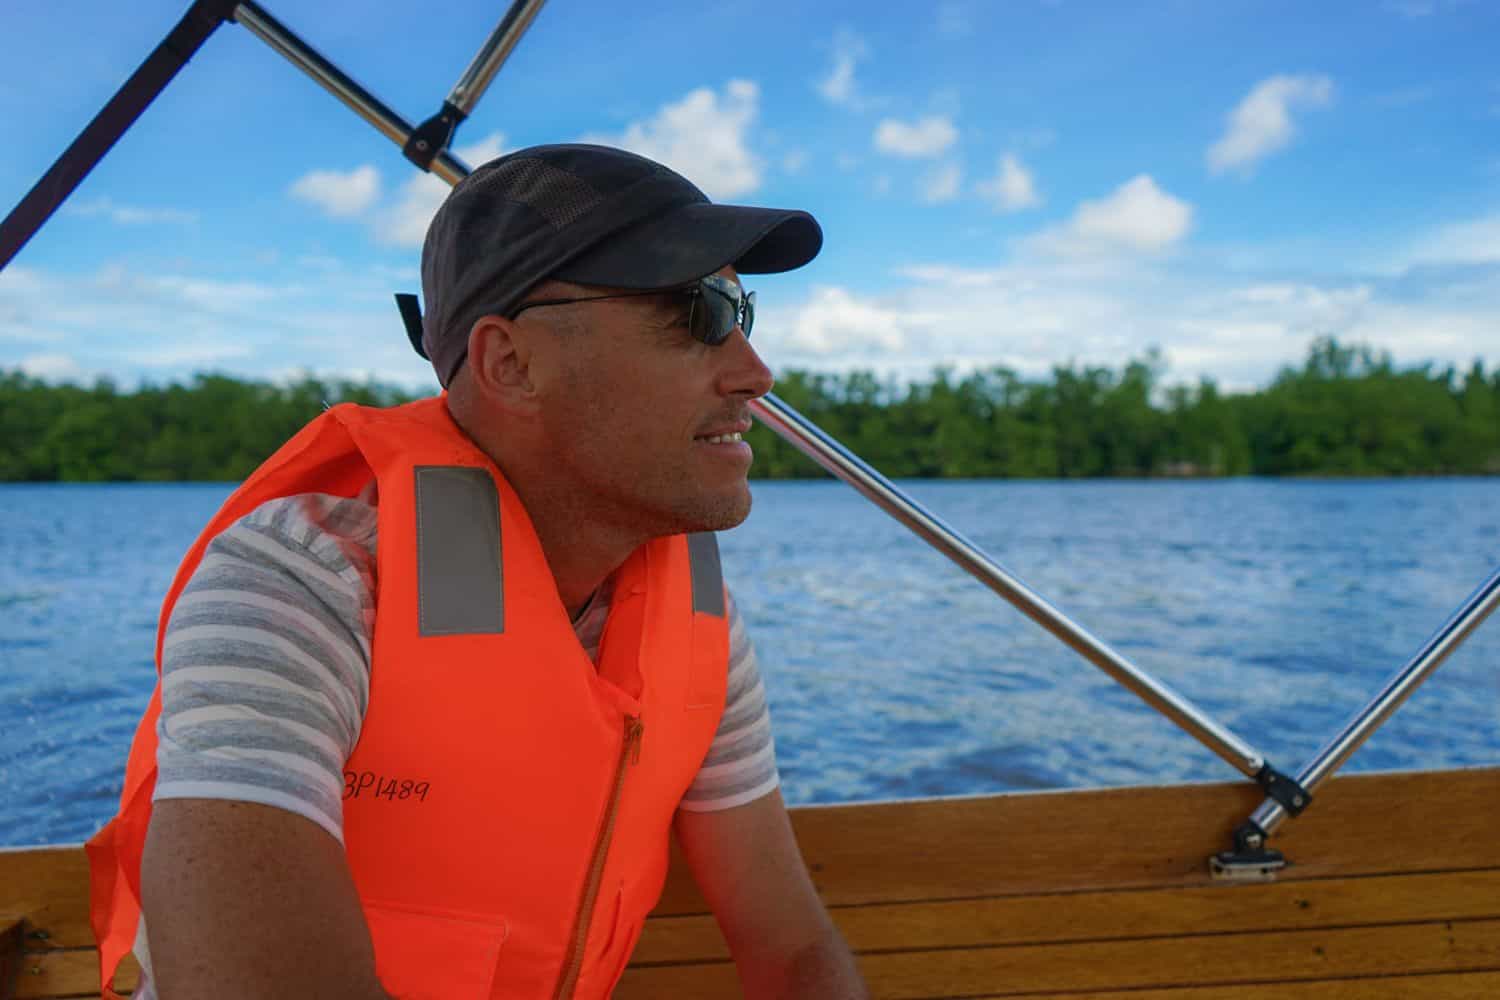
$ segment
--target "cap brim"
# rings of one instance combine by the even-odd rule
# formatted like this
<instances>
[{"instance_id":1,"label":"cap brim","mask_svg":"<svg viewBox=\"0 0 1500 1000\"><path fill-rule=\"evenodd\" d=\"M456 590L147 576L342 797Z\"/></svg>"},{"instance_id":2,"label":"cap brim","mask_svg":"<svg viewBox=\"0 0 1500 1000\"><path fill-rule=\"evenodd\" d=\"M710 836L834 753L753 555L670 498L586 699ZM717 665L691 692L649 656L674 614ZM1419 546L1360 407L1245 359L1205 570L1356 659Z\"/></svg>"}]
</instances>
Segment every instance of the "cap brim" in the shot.
<instances>
[{"instance_id":1,"label":"cap brim","mask_svg":"<svg viewBox=\"0 0 1500 1000\"><path fill-rule=\"evenodd\" d=\"M582 284L638 289L667 288L687 283L731 265L740 273L777 273L799 268L814 258L822 246L822 231L815 219L806 212L708 203L688 205L638 224L580 255L555 271L551 277Z\"/></svg>"}]
</instances>

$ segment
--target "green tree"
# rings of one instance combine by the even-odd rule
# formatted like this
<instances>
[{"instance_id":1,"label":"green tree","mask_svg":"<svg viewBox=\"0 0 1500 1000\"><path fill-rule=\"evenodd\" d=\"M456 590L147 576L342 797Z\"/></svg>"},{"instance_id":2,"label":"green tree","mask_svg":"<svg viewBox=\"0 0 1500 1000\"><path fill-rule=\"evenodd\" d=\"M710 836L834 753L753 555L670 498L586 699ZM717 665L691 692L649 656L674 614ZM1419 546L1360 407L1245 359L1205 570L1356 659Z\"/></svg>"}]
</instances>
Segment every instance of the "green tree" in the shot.
<instances>
[{"instance_id":1,"label":"green tree","mask_svg":"<svg viewBox=\"0 0 1500 1000\"><path fill-rule=\"evenodd\" d=\"M833 374L792 371L781 374L776 391L785 402L890 477L1055 477L1185 475L1404 475L1442 473L1500 474L1500 376L1476 360L1465 374L1425 364L1398 370L1388 354L1322 337L1312 343L1301 367L1286 367L1261 391L1229 395L1206 378L1194 386L1162 386L1162 358L1154 350L1115 371L1101 366L1058 365L1047 378L1026 378L1007 368L980 369L959 377L952 368L936 368L927 380L903 385L867 371ZM50 385L16 372L0 372L0 481L235 480L242 478L324 408L343 401L396 406L409 396L390 386L304 377L282 385L204 373L185 384L144 385L126 394L105 380L90 386ZM758 477L789 478L823 474L796 448L758 423L750 432Z\"/></svg>"}]
</instances>

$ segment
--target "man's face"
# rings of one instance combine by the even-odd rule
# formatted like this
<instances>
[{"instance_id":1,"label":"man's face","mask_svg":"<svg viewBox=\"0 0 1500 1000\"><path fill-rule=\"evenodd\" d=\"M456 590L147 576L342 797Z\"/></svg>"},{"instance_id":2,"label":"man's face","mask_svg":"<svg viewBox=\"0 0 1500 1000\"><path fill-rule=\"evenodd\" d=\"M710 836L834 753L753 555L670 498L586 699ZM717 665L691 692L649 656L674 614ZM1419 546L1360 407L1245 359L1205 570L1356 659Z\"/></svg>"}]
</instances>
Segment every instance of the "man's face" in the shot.
<instances>
[{"instance_id":1,"label":"man's face","mask_svg":"<svg viewBox=\"0 0 1500 1000\"><path fill-rule=\"evenodd\" d=\"M537 342L544 375L538 382L541 423L563 493L577 500L577 517L606 519L622 527L652 535L731 528L745 519L751 504L746 478L752 456L749 444L732 438L750 427L748 402L770 391L773 376L737 328L725 343L712 348L691 337L688 327L690 298L670 295L615 299L564 306L575 329L561 329ZM719 273L737 281L731 267ZM606 290L578 289L580 295Z\"/></svg>"}]
</instances>

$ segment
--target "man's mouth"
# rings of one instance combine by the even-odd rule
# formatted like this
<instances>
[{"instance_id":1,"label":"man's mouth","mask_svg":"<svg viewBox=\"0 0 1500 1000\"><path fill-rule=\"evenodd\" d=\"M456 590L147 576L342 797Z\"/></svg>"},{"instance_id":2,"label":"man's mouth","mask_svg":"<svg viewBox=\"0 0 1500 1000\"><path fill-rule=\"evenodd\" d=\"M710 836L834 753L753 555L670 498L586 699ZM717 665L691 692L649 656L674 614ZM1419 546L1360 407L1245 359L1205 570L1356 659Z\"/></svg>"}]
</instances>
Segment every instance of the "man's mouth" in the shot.
<instances>
[{"instance_id":1,"label":"man's mouth","mask_svg":"<svg viewBox=\"0 0 1500 1000\"><path fill-rule=\"evenodd\" d=\"M753 424L747 414L734 419L726 420L710 427L706 432L695 435L695 440L700 441L713 445L723 445L738 444L743 442L743 434L747 432Z\"/></svg>"}]
</instances>

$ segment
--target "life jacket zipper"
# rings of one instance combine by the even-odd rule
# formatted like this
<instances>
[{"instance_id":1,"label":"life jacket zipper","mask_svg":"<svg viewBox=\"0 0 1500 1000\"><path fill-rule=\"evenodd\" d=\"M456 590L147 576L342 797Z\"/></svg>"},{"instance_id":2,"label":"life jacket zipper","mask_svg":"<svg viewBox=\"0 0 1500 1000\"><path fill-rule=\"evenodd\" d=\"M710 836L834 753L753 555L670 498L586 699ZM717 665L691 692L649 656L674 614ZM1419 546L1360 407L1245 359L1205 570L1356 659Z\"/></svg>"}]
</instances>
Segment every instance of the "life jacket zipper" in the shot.
<instances>
[{"instance_id":1,"label":"life jacket zipper","mask_svg":"<svg viewBox=\"0 0 1500 1000\"><path fill-rule=\"evenodd\" d=\"M624 734L611 795L595 845L591 862L566 955L566 959L554 995L555 1000L569 1000L573 995L582 966L588 934L602 879L628 766L639 763L644 726L638 716L625 716Z\"/></svg>"}]
</instances>

